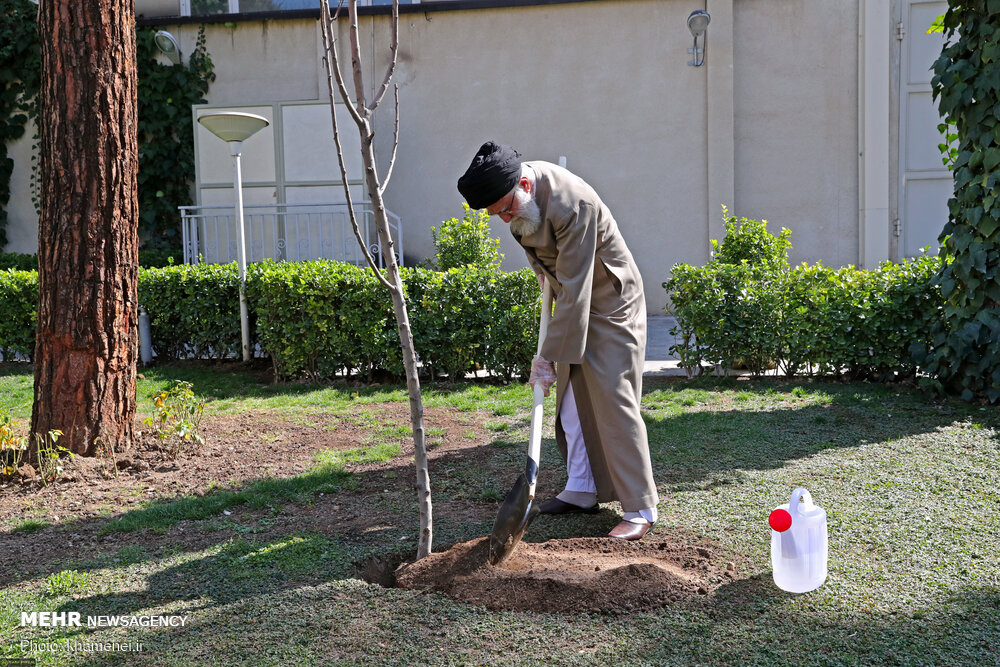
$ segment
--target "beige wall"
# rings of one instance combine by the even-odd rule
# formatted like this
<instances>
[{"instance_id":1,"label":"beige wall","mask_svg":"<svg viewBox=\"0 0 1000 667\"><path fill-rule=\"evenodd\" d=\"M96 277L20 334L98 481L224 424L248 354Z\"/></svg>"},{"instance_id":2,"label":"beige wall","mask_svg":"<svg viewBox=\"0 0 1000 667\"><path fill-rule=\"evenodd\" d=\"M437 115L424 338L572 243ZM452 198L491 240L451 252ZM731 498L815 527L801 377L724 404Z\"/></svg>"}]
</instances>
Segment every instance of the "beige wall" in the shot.
<instances>
[{"instance_id":1,"label":"beige wall","mask_svg":"<svg viewBox=\"0 0 1000 667\"><path fill-rule=\"evenodd\" d=\"M828 265L839 266L858 262L858 6L857 2L815 2L807 0L755 0L734 3L734 88L736 213L750 217L767 218L772 232L784 226L792 230L792 262L821 260Z\"/></svg>"},{"instance_id":2,"label":"beige wall","mask_svg":"<svg viewBox=\"0 0 1000 667\"><path fill-rule=\"evenodd\" d=\"M494 139L516 146L528 159L567 160L567 166L590 182L612 209L642 271L651 312L666 304L661 285L674 262L702 263L708 259L708 238L719 236L719 207L724 202L737 214L768 218L773 230L785 225L793 230L793 259L839 265L858 262L858 0L713 0L692 3L679 0L602 0L559 5L403 14L400 25L399 81L402 124L398 160L386 200L403 219L408 260L432 254L430 227L462 211L455 182L483 140ZM317 22L304 19L208 25L207 45L218 75L207 100L211 105L249 105L282 100L327 99ZM707 7L712 13L706 67L688 67L691 37L684 22L692 9ZM388 43L388 17L361 17L365 56L372 54L371 32L377 33L376 54ZM391 147L392 107L388 95L376 123L379 152L385 160ZM490 221L510 269L526 263L498 218ZM185 58L193 48L197 26L166 26L179 39ZM370 88L382 78L368 70Z\"/></svg>"},{"instance_id":3,"label":"beige wall","mask_svg":"<svg viewBox=\"0 0 1000 667\"><path fill-rule=\"evenodd\" d=\"M686 66L690 36L684 23L690 10L688 3L618 1L507 10L469 11L404 17L400 69L402 117L398 168L388 194L389 205L407 221L407 247L424 255L433 252L428 228L459 212L461 200L455 184L483 140L494 139L514 146L528 158L556 162L565 155L568 168L585 178L609 205L642 270L651 306L662 307L661 284L673 262L706 260L703 210L706 196L705 69ZM491 220L509 267L525 266L522 250L513 242L502 220ZM509 35L507 40L491 39L491 35Z\"/></svg>"},{"instance_id":4,"label":"beige wall","mask_svg":"<svg viewBox=\"0 0 1000 667\"><path fill-rule=\"evenodd\" d=\"M8 242L5 247L0 247L0 252L14 252L33 253L37 251L38 235L37 213L32 199L31 186L32 160L35 130L34 122L29 121L22 137L8 146L8 153L15 165L11 178L10 189L11 193L7 208L8 217L7 234Z\"/></svg>"}]
</instances>

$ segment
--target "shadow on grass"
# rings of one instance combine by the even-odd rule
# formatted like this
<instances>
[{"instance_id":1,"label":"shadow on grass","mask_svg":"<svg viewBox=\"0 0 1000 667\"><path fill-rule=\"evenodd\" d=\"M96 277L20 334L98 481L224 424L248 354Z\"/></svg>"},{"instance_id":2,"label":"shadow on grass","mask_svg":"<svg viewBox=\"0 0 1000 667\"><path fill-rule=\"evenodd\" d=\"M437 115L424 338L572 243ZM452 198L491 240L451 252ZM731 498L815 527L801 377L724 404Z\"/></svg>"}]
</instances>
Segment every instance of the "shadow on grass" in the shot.
<instances>
[{"instance_id":1,"label":"shadow on grass","mask_svg":"<svg viewBox=\"0 0 1000 667\"><path fill-rule=\"evenodd\" d=\"M648 387L643 414L647 427L655 479L673 491L691 490L726 484L717 474L724 471L775 469L826 450L850 448L934 432L962 420L977 420L997 427L997 413L954 401L929 403L916 391L894 387L807 381L738 381L731 379L708 379ZM734 400L727 401L721 407L732 408L733 403L746 405L746 409L715 409L710 404L701 409L682 409L698 403L684 391L713 391L721 388L738 390ZM780 402L768 403L767 398L799 387L804 401L814 392L823 395L818 404L788 405Z\"/></svg>"},{"instance_id":2,"label":"shadow on grass","mask_svg":"<svg viewBox=\"0 0 1000 667\"><path fill-rule=\"evenodd\" d=\"M147 574L145 590L88 596L66 604L66 609L105 615L134 613L138 610L196 599L207 606L217 606L335 580L358 578L358 563L363 556L410 553L414 543L400 541L401 524L414 534L418 516L409 483L413 468L407 457L375 471L351 473L341 468L319 468L296 477L253 481L240 488L161 501L111 519L45 528L17 540L51 548L54 541L65 542L72 531L89 530L104 534L119 532L140 544L147 529L164 530L184 520L188 535L204 529L205 539L183 551L214 551ZM660 395L644 413L649 428L650 446L657 481L669 490L721 484L718 473L735 469L772 469L831 448L845 448L931 431L954 422L962 411L952 406L943 411L905 393L898 398L893 391L862 391L857 385L785 383L829 394L820 404L740 409L671 410L667 398ZM524 443L514 438L437 456L431 463L432 486L441 492L434 499L472 507L468 516L436 521L435 551L457 542L488 534L498 503L476 493L476 488L497 487L502 495L524 464ZM198 524L234 507L264 508L283 502L313 502L323 492L323 509L354 503L360 511L390 528L356 534L328 525L306 529L284 528L287 532L276 539L256 540ZM750 617L776 617L775 626L793 634L812 632L816 623L832 645L850 644L849 638L863 623L831 624L827 617L788 619L787 598L761 575L722 587L714 598L714 609L732 622L750 623ZM556 538L603 536L619 519L607 508L596 516L539 517L524 538L531 543ZM541 498L560 488L565 472L552 440L543 446ZM723 380L695 383L696 390L733 384L753 400L775 391L775 383L750 383ZM130 558L106 558L75 565L78 570L93 570L166 559L134 552ZM749 655L748 662L767 661L771 649L763 643L734 651L734 660ZM893 642L909 637L911 622L896 628L889 617L878 621ZM397 480L391 494L377 494L390 479ZM795 637L805 647L814 640ZM692 647L702 641L691 635ZM361 488L368 497L350 490ZM691 386L677 386L678 394Z\"/></svg>"},{"instance_id":3,"label":"shadow on grass","mask_svg":"<svg viewBox=\"0 0 1000 667\"><path fill-rule=\"evenodd\" d=\"M645 645L653 647L641 657L655 664L676 664L673 658L679 644L689 644L712 657L711 664L890 664L965 665L998 664L1000 658L1000 591L995 587L965 587L937 602L889 613L862 608L832 611L819 608L810 599L813 594L797 595L784 592L774 586L769 572L721 586L706 604L705 612L714 629L703 638L677 633L672 625L667 639L655 620L645 628Z\"/></svg>"}]
</instances>

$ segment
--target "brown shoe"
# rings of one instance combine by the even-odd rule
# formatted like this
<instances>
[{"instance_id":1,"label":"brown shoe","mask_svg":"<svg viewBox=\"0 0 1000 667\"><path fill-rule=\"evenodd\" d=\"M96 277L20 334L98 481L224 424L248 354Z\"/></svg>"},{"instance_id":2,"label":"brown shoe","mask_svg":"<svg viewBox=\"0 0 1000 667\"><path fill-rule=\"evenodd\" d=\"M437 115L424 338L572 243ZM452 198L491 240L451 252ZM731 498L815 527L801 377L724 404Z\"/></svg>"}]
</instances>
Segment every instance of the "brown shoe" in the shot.
<instances>
[{"instance_id":1,"label":"brown shoe","mask_svg":"<svg viewBox=\"0 0 1000 667\"><path fill-rule=\"evenodd\" d=\"M637 523L625 520L621 520L609 533L609 537L630 541L640 540L649 531L652 526L650 523Z\"/></svg>"}]
</instances>

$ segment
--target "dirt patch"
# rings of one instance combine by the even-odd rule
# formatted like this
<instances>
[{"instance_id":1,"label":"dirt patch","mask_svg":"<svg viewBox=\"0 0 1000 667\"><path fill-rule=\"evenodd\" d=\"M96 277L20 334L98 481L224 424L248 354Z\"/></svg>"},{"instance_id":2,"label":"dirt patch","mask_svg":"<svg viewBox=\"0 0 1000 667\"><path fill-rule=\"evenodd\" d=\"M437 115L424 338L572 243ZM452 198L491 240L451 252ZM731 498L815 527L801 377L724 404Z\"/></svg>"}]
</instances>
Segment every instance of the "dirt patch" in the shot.
<instances>
[{"instance_id":1,"label":"dirt patch","mask_svg":"<svg viewBox=\"0 0 1000 667\"><path fill-rule=\"evenodd\" d=\"M373 436L381 427L409 425L409 404L404 402L358 406L344 414L283 415L269 412L206 415L200 426L206 444L181 453L176 460L170 460L146 426L137 420L134 428L141 433L132 451L112 459L79 457L64 460L65 471L57 481L44 485L37 476L0 482L0 539L9 558L0 559L0 582L20 573L43 570L50 564L84 552L93 556L114 551L122 546L140 544L151 550L167 544L197 550L220 540L220 533L203 531L185 521L162 534L100 534L108 520L152 502L211 494L219 490L240 489L263 478L289 478L312 469L317 451L353 449L373 444ZM409 434L395 433L379 440L399 442L401 454L386 462L348 465L347 470L356 474L353 489L318 497L308 505L285 504L271 537L307 527L353 538L399 518L370 511L372 494L411 494L413 445ZM485 466L493 452L483 446L496 436L481 425L493 417L446 408L426 407L425 422L435 433L427 438L432 466L456 459L472 466L480 460ZM496 512L496 502L467 498L435 502L436 519L483 520ZM30 518L46 526L31 532L11 532L12 527ZM250 522L269 512L241 506L232 510Z\"/></svg>"},{"instance_id":2,"label":"dirt patch","mask_svg":"<svg viewBox=\"0 0 1000 667\"><path fill-rule=\"evenodd\" d=\"M635 543L605 538L555 539L540 543L521 543L509 559L497 566L487 564L489 540L485 537L458 544L445 552L433 554L417 562L403 565L396 571L396 584L402 588L439 591L458 600L483 606L492 610L530 611L575 614L587 612L631 613L705 597L718 586L733 579L736 566L732 563L719 565L721 552L714 543L697 536L657 534Z\"/></svg>"}]
</instances>

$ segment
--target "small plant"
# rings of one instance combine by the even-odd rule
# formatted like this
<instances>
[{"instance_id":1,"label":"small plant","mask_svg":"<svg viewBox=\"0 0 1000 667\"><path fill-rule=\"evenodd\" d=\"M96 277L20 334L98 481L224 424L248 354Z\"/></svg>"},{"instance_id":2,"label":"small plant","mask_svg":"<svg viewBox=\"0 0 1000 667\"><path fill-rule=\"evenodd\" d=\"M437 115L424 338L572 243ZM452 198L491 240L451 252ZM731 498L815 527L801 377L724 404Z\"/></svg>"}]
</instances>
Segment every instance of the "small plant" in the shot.
<instances>
[{"instance_id":1,"label":"small plant","mask_svg":"<svg viewBox=\"0 0 1000 667\"><path fill-rule=\"evenodd\" d=\"M167 454L174 461L183 450L195 445L204 445L204 439L198 432L205 404L194 393L192 384L186 381L176 380L172 386L154 396L155 417L147 417L143 423L152 428L161 444L161 450Z\"/></svg>"},{"instance_id":2,"label":"small plant","mask_svg":"<svg viewBox=\"0 0 1000 667\"><path fill-rule=\"evenodd\" d=\"M722 242L712 240L712 262L738 265L745 261L748 265L770 270L788 269L788 251L791 246L790 239L791 231L784 227L777 236L767 233L767 220L755 220L743 217L730 216L727 208L723 205L722 210L726 234Z\"/></svg>"},{"instance_id":3,"label":"small plant","mask_svg":"<svg viewBox=\"0 0 1000 667\"><path fill-rule=\"evenodd\" d=\"M27 451L27 442L25 438L17 436L15 432L18 423L5 414L0 414L0 477L11 477L17 474Z\"/></svg>"},{"instance_id":4,"label":"small plant","mask_svg":"<svg viewBox=\"0 0 1000 667\"><path fill-rule=\"evenodd\" d=\"M443 221L440 227L431 227L432 236L436 251L436 268L440 271L461 267L469 264L487 267L496 267L502 258L498 250L500 241L490 236L489 223L489 214L484 210L472 210L467 203L463 203L463 219L453 218Z\"/></svg>"},{"instance_id":5,"label":"small plant","mask_svg":"<svg viewBox=\"0 0 1000 667\"><path fill-rule=\"evenodd\" d=\"M47 589L50 595L55 596L70 595L76 592L84 590L89 582L89 573L72 570L63 570L63 571L49 575L46 580Z\"/></svg>"},{"instance_id":6,"label":"small plant","mask_svg":"<svg viewBox=\"0 0 1000 667\"><path fill-rule=\"evenodd\" d=\"M35 434L37 461L39 473L44 486L57 479L63 473L62 458L65 454L70 460L75 456L70 450L57 444L59 438L63 435L62 431L56 430L51 430L44 436L38 433Z\"/></svg>"},{"instance_id":7,"label":"small plant","mask_svg":"<svg viewBox=\"0 0 1000 667\"><path fill-rule=\"evenodd\" d=\"M97 455L102 464L101 470L102 476L106 479L113 477L118 478L118 471L116 458L113 446L111 444L105 443L103 439L97 438L95 442Z\"/></svg>"}]
</instances>

